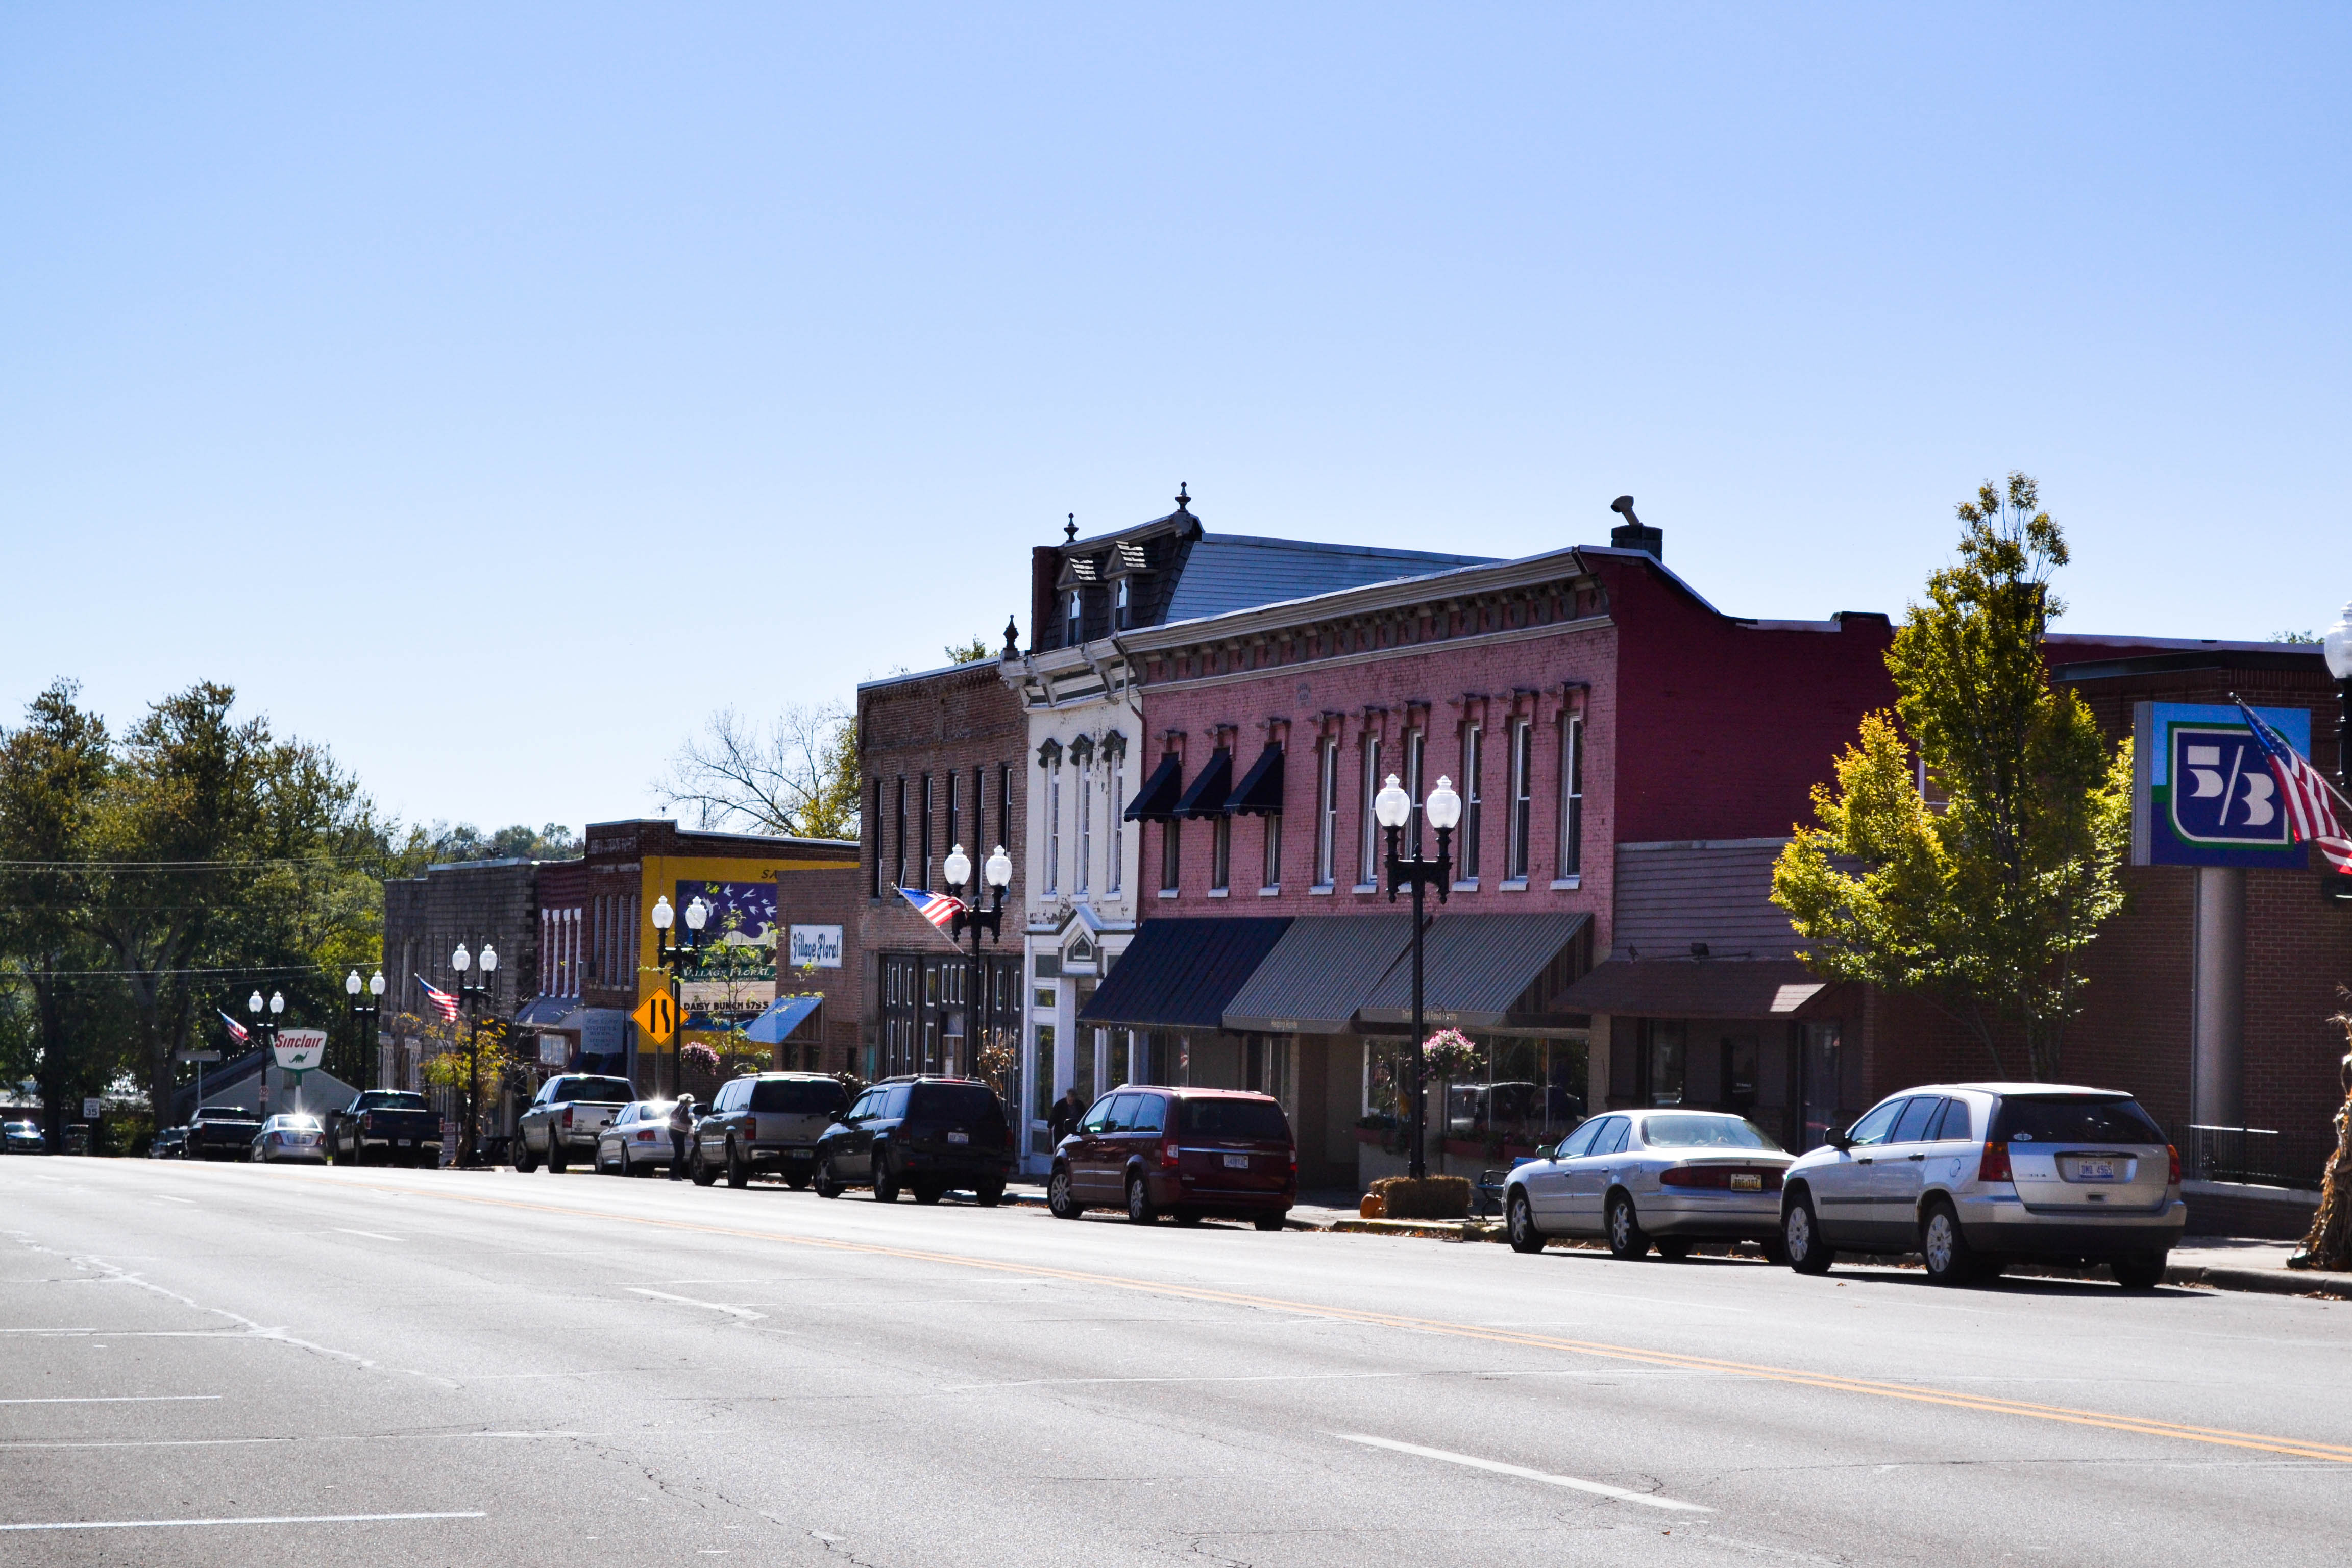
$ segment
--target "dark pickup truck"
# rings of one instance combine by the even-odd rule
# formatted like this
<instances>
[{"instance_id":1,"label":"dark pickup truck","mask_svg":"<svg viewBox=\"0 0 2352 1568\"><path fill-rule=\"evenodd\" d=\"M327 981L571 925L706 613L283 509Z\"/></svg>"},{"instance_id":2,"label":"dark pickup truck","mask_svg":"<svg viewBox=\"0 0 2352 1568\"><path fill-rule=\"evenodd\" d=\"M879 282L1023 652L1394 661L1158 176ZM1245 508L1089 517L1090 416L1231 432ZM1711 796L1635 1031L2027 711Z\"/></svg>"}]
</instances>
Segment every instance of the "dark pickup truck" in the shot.
<instances>
[{"instance_id":1,"label":"dark pickup truck","mask_svg":"<svg viewBox=\"0 0 2352 1568\"><path fill-rule=\"evenodd\" d=\"M198 1108L186 1130L183 1158L210 1160L244 1160L249 1157L252 1142L261 1131L262 1119L253 1110L241 1107L206 1106Z\"/></svg>"},{"instance_id":2,"label":"dark pickup truck","mask_svg":"<svg viewBox=\"0 0 2352 1568\"><path fill-rule=\"evenodd\" d=\"M443 1139L441 1121L421 1094L412 1091L376 1089L361 1092L347 1108L328 1112L325 1121L325 1142L329 1158L335 1163L436 1166L441 1163Z\"/></svg>"}]
</instances>

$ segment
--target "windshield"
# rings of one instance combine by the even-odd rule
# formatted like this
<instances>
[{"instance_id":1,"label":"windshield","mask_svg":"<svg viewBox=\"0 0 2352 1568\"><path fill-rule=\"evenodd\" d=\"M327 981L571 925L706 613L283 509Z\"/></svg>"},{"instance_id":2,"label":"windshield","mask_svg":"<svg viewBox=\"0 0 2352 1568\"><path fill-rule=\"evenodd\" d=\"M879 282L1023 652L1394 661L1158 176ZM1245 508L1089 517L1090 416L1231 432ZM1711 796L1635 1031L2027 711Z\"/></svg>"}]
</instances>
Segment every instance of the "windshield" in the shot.
<instances>
[{"instance_id":1,"label":"windshield","mask_svg":"<svg viewBox=\"0 0 2352 1568\"><path fill-rule=\"evenodd\" d=\"M427 1109L424 1097L418 1093L404 1091L379 1091L362 1095L361 1101L361 1109L424 1110Z\"/></svg>"},{"instance_id":2,"label":"windshield","mask_svg":"<svg viewBox=\"0 0 2352 1568\"><path fill-rule=\"evenodd\" d=\"M635 1100L634 1086L625 1079L611 1078L575 1078L558 1084L551 1099L556 1102L577 1101L593 1101L627 1102Z\"/></svg>"},{"instance_id":3,"label":"windshield","mask_svg":"<svg viewBox=\"0 0 2352 1568\"><path fill-rule=\"evenodd\" d=\"M315 1118L306 1115L286 1115L271 1119L271 1125L278 1130L294 1131L315 1130L320 1125Z\"/></svg>"},{"instance_id":4,"label":"windshield","mask_svg":"<svg viewBox=\"0 0 2352 1568\"><path fill-rule=\"evenodd\" d=\"M2002 1101L1994 1140L2024 1142L2091 1142L2161 1145L2168 1141L2137 1103L2127 1099L2095 1099L2088 1097L2011 1097Z\"/></svg>"},{"instance_id":5,"label":"windshield","mask_svg":"<svg viewBox=\"0 0 2352 1568\"><path fill-rule=\"evenodd\" d=\"M243 1108L206 1107L199 1110L194 1117L198 1121L218 1121L223 1120L244 1121L258 1120L255 1111Z\"/></svg>"},{"instance_id":6,"label":"windshield","mask_svg":"<svg viewBox=\"0 0 2352 1568\"><path fill-rule=\"evenodd\" d=\"M848 1096L837 1081L815 1079L761 1079L753 1085L750 1107L752 1111L774 1113L838 1115Z\"/></svg>"},{"instance_id":7,"label":"windshield","mask_svg":"<svg viewBox=\"0 0 2352 1568\"><path fill-rule=\"evenodd\" d=\"M1186 1100L1183 1104L1180 1129L1183 1133L1208 1137L1288 1142L1291 1133L1280 1105L1271 1100L1220 1099Z\"/></svg>"},{"instance_id":8,"label":"windshield","mask_svg":"<svg viewBox=\"0 0 2352 1568\"><path fill-rule=\"evenodd\" d=\"M1746 1120L1726 1115L1678 1114L1649 1117L1643 1124L1643 1141L1653 1148L1717 1148L1769 1151L1779 1151L1781 1147L1760 1129Z\"/></svg>"}]
</instances>

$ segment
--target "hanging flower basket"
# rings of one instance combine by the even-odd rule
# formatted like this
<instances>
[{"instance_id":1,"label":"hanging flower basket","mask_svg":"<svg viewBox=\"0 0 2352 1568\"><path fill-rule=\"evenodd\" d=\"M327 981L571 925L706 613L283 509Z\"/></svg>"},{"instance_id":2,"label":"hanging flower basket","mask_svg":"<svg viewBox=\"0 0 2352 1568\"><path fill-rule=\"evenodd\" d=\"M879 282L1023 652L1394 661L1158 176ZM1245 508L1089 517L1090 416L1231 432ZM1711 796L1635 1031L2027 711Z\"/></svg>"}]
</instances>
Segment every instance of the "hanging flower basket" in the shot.
<instances>
[{"instance_id":1,"label":"hanging flower basket","mask_svg":"<svg viewBox=\"0 0 2352 1568\"><path fill-rule=\"evenodd\" d=\"M1427 1071L1433 1077L1450 1080L1473 1075L1483 1069L1485 1063L1484 1051L1469 1037L1459 1030L1449 1028L1435 1032L1424 1041L1423 1049Z\"/></svg>"}]
</instances>

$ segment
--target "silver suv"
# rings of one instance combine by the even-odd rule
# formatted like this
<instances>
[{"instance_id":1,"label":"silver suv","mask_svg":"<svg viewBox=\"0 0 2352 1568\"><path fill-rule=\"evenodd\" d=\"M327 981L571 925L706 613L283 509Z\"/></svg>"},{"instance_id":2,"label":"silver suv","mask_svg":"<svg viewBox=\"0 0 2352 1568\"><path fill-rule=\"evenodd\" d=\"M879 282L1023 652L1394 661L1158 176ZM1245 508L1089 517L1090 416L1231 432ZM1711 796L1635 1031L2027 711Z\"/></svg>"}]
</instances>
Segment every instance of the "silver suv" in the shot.
<instances>
[{"instance_id":1,"label":"silver suv","mask_svg":"<svg viewBox=\"0 0 2352 1568\"><path fill-rule=\"evenodd\" d=\"M1924 1085L1890 1097L1787 1168L1781 1202L1782 1237L1790 1267L1802 1274L1826 1271L1838 1251L1919 1254L1932 1280L1958 1285L2020 1260L2104 1262L2126 1288L2146 1289L2158 1283L2186 1222L2178 1157L2162 1131L2127 1094L2076 1086L2032 1083Z\"/></svg>"}]
</instances>

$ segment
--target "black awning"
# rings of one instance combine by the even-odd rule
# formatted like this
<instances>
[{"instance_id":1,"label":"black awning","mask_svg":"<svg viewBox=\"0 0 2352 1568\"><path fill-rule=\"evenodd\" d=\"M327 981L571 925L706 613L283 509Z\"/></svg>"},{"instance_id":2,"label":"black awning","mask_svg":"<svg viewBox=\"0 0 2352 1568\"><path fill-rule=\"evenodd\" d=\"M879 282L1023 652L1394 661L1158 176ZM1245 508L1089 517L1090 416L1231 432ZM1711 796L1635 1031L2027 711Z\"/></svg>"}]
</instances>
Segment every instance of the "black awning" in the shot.
<instances>
[{"instance_id":1,"label":"black awning","mask_svg":"<svg viewBox=\"0 0 2352 1568\"><path fill-rule=\"evenodd\" d=\"M1355 1015L1410 942L1412 916L1406 912L1298 918L1224 1009L1223 1023L1229 1033L1332 1034L1353 1032Z\"/></svg>"},{"instance_id":2,"label":"black awning","mask_svg":"<svg viewBox=\"0 0 2352 1568\"><path fill-rule=\"evenodd\" d=\"M1228 798L1223 809L1230 815L1281 815L1284 781L1284 750L1280 745L1269 744L1238 786Z\"/></svg>"},{"instance_id":3,"label":"black awning","mask_svg":"<svg viewBox=\"0 0 2352 1568\"><path fill-rule=\"evenodd\" d=\"M1428 1026L1497 1028L1528 1014L1523 1001L1542 1005L1545 999L1529 994L1590 922L1584 913L1511 914L1444 914L1432 919L1424 938L1424 1021ZM1410 1024L1411 967L1409 953L1399 958L1358 1012L1364 1025L1391 1026ZM1584 1008L1556 996L1543 1011L1553 1014Z\"/></svg>"},{"instance_id":4,"label":"black awning","mask_svg":"<svg viewBox=\"0 0 2352 1568\"><path fill-rule=\"evenodd\" d=\"M1174 817L1182 789L1181 758L1171 754L1164 757L1123 814L1127 820L1167 820Z\"/></svg>"},{"instance_id":5,"label":"black awning","mask_svg":"<svg viewBox=\"0 0 2352 1568\"><path fill-rule=\"evenodd\" d=\"M1255 918L1158 918L1144 921L1078 1018L1081 1024L1179 1029L1219 1030L1226 1007L1293 922L1289 917Z\"/></svg>"},{"instance_id":6,"label":"black awning","mask_svg":"<svg viewBox=\"0 0 2352 1568\"><path fill-rule=\"evenodd\" d=\"M1220 749L1214 752L1200 774L1183 794L1171 814L1176 817L1208 817L1223 815L1232 779L1231 752Z\"/></svg>"}]
</instances>

